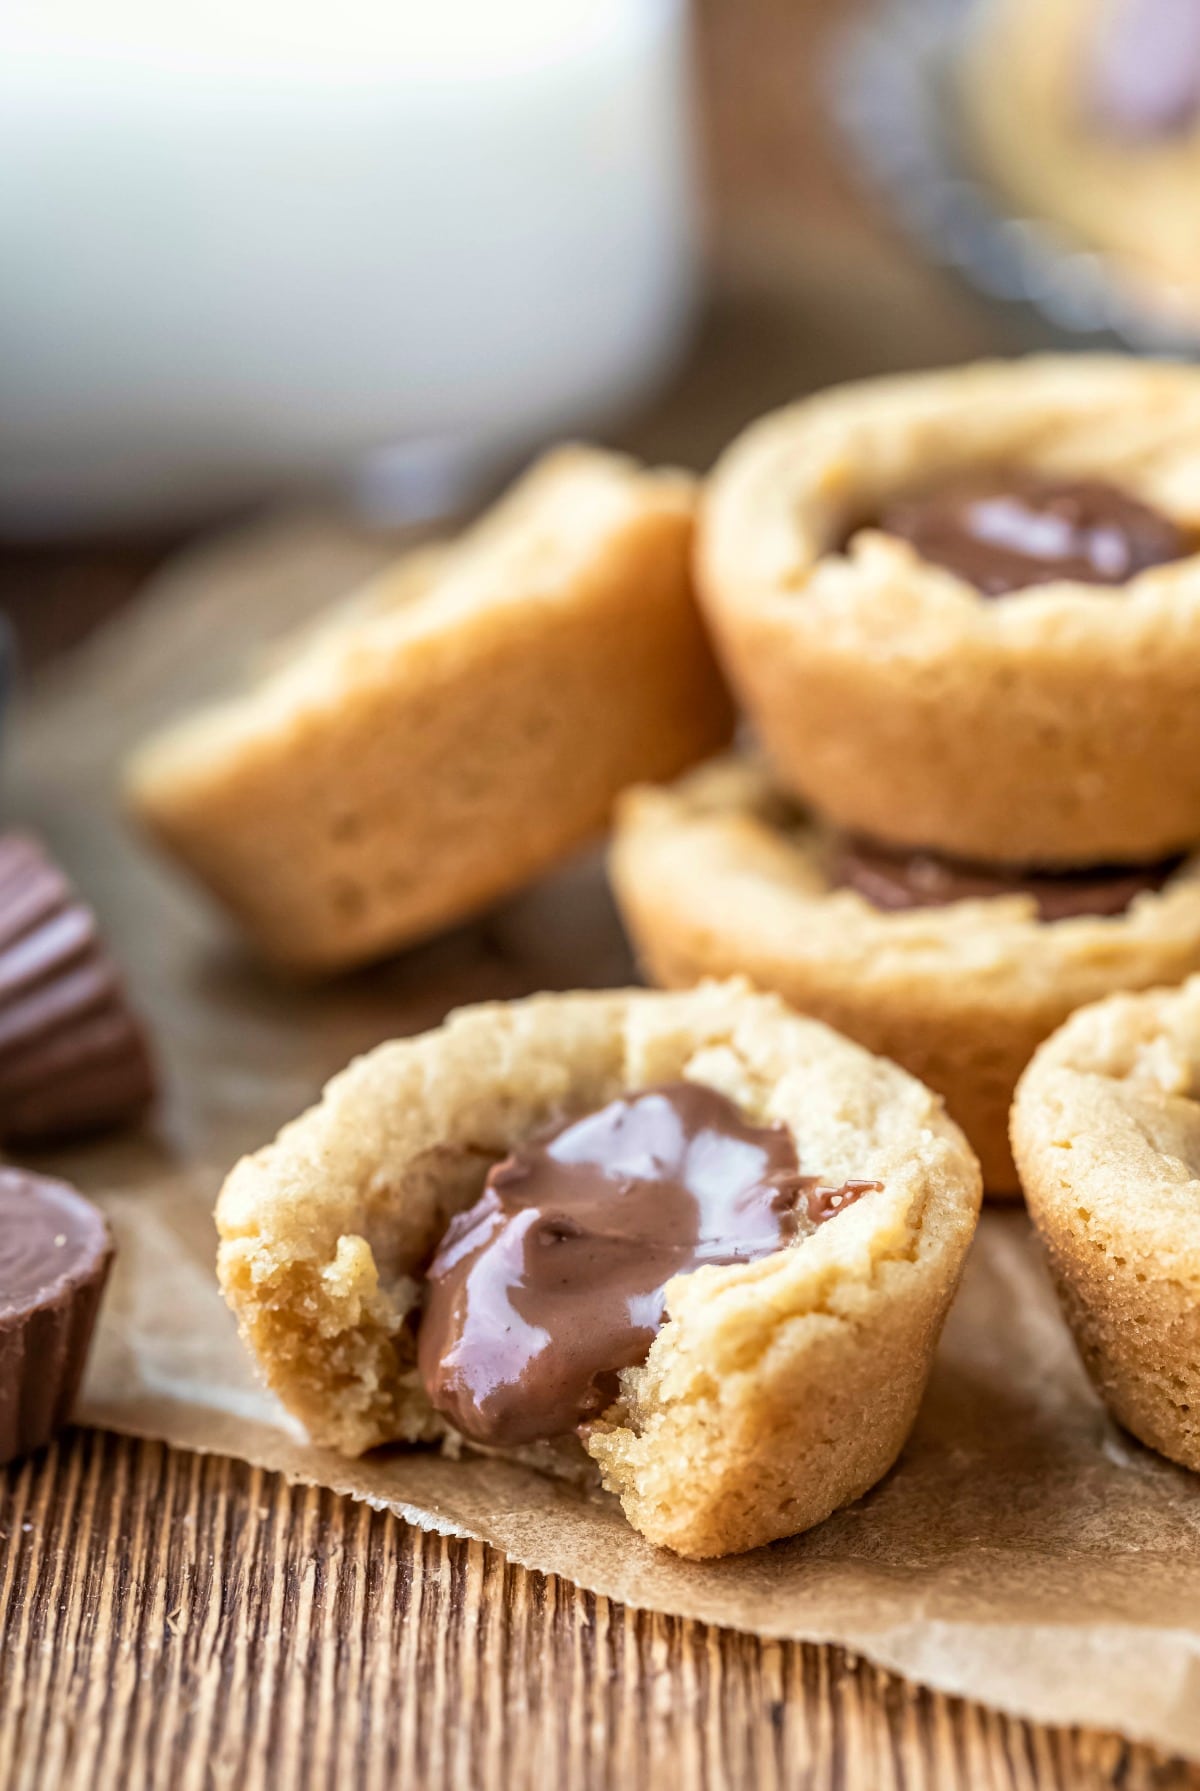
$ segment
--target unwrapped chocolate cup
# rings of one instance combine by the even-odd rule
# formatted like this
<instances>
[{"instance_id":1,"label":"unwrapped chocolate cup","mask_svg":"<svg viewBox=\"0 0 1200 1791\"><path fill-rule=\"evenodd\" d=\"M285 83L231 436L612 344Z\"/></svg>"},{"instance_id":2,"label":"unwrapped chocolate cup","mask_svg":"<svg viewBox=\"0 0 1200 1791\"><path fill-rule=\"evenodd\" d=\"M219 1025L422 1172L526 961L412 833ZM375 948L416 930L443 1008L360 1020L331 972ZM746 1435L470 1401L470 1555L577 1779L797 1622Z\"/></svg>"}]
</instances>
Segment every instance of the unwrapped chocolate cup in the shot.
<instances>
[{"instance_id":1,"label":"unwrapped chocolate cup","mask_svg":"<svg viewBox=\"0 0 1200 1791\"><path fill-rule=\"evenodd\" d=\"M114 1252L112 1237L101 1213L67 1184L14 1169L0 1169L0 1465L43 1446L69 1418L85 1368L96 1317Z\"/></svg>"},{"instance_id":2,"label":"unwrapped chocolate cup","mask_svg":"<svg viewBox=\"0 0 1200 1791\"><path fill-rule=\"evenodd\" d=\"M100 937L95 917L37 841L21 833L0 834L0 1140L32 1143L96 1130L138 1118L154 1097L154 1075L144 1032L128 1008L120 978Z\"/></svg>"}]
</instances>

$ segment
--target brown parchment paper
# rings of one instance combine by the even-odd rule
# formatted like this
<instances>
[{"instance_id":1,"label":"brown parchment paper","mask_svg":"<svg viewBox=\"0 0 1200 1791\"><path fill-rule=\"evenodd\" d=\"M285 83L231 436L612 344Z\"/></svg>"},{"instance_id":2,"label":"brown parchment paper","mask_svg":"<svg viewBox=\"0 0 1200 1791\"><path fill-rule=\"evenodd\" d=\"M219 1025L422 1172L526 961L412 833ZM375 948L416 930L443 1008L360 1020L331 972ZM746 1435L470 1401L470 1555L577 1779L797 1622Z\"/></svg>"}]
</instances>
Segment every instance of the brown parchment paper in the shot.
<instances>
[{"instance_id":1,"label":"brown parchment paper","mask_svg":"<svg viewBox=\"0 0 1200 1791\"><path fill-rule=\"evenodd\" d=\"M1137 1446L1106 1419L1077 1362L1022 1215L985 1218L915 1432L897 1468L870 1496L803 1538L724 1563L686 1564L653 1550L628 1529L616 1508L503 1464L396 1452L353 1463L308 1447L254 1379L214 1285L211 1204L225 1169L314 1097L326 1076L381 1038L435 1024L450 1006L468 1000L628 979L632 970L595 861L580 863L474 926L384 967L318 990L286 987L255 967L193 892L151 859L118 821L114 769L126 746L268 636L373 566L387 550L316 516L264 526L195 553L166 572L142 606L77 655L26 707L11 806L44 829L99 909L161 1042L169 1092L154 1132L41 1159L91 1192L113 1216L121 1251L85 1393L85 1421L241 1458L390 1507L410 1522L487 1539L523 1564L558 1573L618 1600L777 1636L836 1641L910 1677L1044 1721L1102 1726L1200 1757L1200 1482Z\"/></svg>"}]
</instances>

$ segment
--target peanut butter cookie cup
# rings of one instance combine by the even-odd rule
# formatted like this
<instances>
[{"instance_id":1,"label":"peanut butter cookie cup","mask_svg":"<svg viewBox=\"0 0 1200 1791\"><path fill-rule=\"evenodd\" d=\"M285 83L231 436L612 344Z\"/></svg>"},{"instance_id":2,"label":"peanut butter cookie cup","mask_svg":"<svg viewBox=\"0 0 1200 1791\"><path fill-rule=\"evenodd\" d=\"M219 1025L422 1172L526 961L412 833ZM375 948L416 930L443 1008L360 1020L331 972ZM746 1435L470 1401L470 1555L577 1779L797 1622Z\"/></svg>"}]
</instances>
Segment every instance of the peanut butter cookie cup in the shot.
<instances>
[{"instance_id":1,"label":"peanut butter cookie cup","mask_svg":"<svg viewBox=\"0 0 1200 1791\"><path fill-rule=\"evenodd\" d=\"M1008 1142L1008 1114L1016 1081L1037 1045L1079 1005L1115 991L1180 980L1200 966L1200 861L1187 859L1058 877L1004 875L923 855L894 854L833 834L774 788L759 764L730 758L704 767L670 788L631 791L622 802L609 866L620 907L640 957L655 982L684 988L705 976L741 974L903 1066L939 1092L979 1156L989 1194L1020 1193Z\"/></svg>"},{"instance_id":2,"label":"peanut butter cookie cup","mask_svg":"<svg viewBox=\"0 0 1200 1791\"><path fill-rule=\"evenodd\" d=\"M840 825L892 844L1003 864L1072 866L1153 860L1200 839L1200 369L1108 357L1038 358L860 383L807 400L756 423L718 464L703 511L699 550L700 589L725 662L781 781Z\"/></svg>"},{"instance_id":3,"label":"peanut butter cookie cup","mask_svg":"<svg viewBox=\"0 0 1200 1791\"><path fill-rule=\"evenodd\" d=\"M315 628L305 629L259 684L145 745L129 769L130 801L144 825L224 902L268 956L306 971L330 971L369 959L466 918L549 867L604 826L617 791L637 777L672 774L728 737L732 714L693 602L689 571L694 490L684 474L645 471L617 456L575 448L549 456L485 519L455 544L415 553Z\"/></svg>"},{"instance_id":4,"label":"peanut butter cookie cup","mask_svg":"<svg viewBox=\"0 0 1200 1791\"><path fill-rule=\"evenodd\" d=\"M803 1530L863 1493L890 1467L908 1433L978 1214L979 1167L937 1097L892 1065L736 982L673 995L637 991L551 996L460 1011L431 1034L382 1046L329 1083L322 1101L230 1174L217 1206L220 1281L264 1377L317 1441L352 1455L397 1440L499 1451L564 1474L598 1473L643 1535L688 1557L724 1555Z\"/></svg>"},{"instance_id":5,"label":"peanut butter cookie cup","mask_svg":"<svg viewBox=\"0 0 1200 1791\"><path fill-rule=\"evenodd\" d=\"M1012 1122L1013 1147L1032 1216L1048 1254L1064 1310L1089 1374L1113 1414L1141 1441L1194 1471L1200 1471L1200 977L1180 988L1112 998L1080 1011L1039 1050L1019 1086Z\"/></svg>"}]
</instances>

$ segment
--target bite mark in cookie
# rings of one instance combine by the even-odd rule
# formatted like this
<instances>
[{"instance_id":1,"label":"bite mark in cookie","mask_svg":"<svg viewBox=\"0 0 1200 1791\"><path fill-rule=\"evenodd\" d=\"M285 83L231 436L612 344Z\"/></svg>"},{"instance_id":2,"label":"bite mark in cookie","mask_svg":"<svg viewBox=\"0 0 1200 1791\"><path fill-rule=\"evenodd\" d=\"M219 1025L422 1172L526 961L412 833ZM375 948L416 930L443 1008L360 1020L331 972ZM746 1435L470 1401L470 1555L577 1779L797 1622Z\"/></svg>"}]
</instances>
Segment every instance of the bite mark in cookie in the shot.
<instances>
[{"instance_id":1,"label":"bite mark in cookie","mask_svg":"<svg viewBox=\"0 0 1200 1791\"><path fill-rule=\"evenodd\" d=\"M321 1102L232 1172L218 1202L221 1284L266 1380L318 1443L352 1454L397 1441L487 1449L431 1405L420 1358L424 1278L455 1218L477 1205L492 1166L541 1147L568 1115L576 1121L556 1135L587 1160L589 1134L621 1125L664 1089L696 1088L703 1159L686 1163L688 1183L726 1172L748 1136L745 1190L759 1187L748 1254L734 1203L717 1200L718 1228L694 1227L724 1257L728 1222L737 1256L690 1266L662 1261L641 1282L655 1329L640 1360L616 1370L617 1395L573 1433L503 1449L508 1456L576 1483L600 1478L644 1537L692 1558L725 1555L804 1530L873 1485L893 1463L911 1425L979 1209L980 1169L935 1096L900 1070L738 982L670 994L631 990L549 996L462 1011L432 1033L380 1047L330 1083ZM576 1301L563 1288L555 1318L583 1327L593 1307L584 1240ZM629 1218L640 1197L653 1246L662 1184L642 1182L628 1194ZM678 1180L685 1148L639 1139L662 1157L663 1181ZM776 1174L795 1194L793 1217L769 1211ZM701 1136L722 1096L716 1140ZM828 1185L808 1185L807 1165L820 1169ZM862 1199L858 1176L879 1184ZM583 1188L593 1213L605 1199Z\"/></svg>"},{"instance_id":2,"label":"bite mark in cookie","mask_svg":"<svg viewBox=\"0 0 1200 1791\"><path fill-rule=\"evenodd\" d=\"M678 1082L627 1095L542 1137L526 1140L491 1171L479 1202L452 1221L427 1274L427 1302L420 1329L419 1364L429 1401L468 1438L507 1448L562 1435L602 1413L618 1396L618 1371L642 1364L666 1316L666 1283L701 1266L751 1262L791 1245L880 1183L860 1180L829 1188L801 1169L794 1139L784 1125L753 1125L726 1096L699 1083Z\"/></svg>"}]
</instances>

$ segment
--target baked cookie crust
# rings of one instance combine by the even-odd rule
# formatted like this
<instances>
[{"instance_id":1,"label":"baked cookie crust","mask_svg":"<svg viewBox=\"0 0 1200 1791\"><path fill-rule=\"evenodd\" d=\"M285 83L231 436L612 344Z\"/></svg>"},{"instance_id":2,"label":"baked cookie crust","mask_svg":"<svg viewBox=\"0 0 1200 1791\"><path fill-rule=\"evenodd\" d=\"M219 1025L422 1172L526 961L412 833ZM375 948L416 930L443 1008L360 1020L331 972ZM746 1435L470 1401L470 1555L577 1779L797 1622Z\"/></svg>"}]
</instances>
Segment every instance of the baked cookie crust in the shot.
<instances>
[{"instance_id":1,"label":"baked cookie crust","mask_svg":"<svg viewBox=\"0 0 1200 1791\"><path fill-rule=\"evenodd\" d=\"M989 1195L1020 1196L1008 1140L1008 1118L1015 1084L1035 1049L1076 1007L1116 991L1181 980L1200 966L1200 859L1186 860L1159 893L1142 894L1121 917L1038 922L1031 897L1012 895L902 912L882 912L854 891L829 887L827 833L776 791L759 763L730 757L701 768L670 788L634 790L622 798L609 869L621 911L642 962L656 984L681 989L707 976L742 975L904 1067L939 1092L980 1158Z\"/></svg>"},{"instance_id":2,"label":"baked cookie crust","mask_svg":"<svg viewBox=\"0 0 1200 1791\"><path fill-rule=\"evenodd\" d=\"M1086 76L1104 9L1094 0L987 0L965 41L960 80L963 125L987 172L1016 205L1058 224L1084 244L1104 251L1129 289L1166 320L1200 322L1200 249L1195 228L1196 193L1200 188L1200 125L1131 139L1090 114Z\"/></svg>"},{"instance_id":3,"label":"baked cookie crust","mask_svg":"<svg viewBox=\"0 0 1200 1791\"><path fill-rule=\"evenodd\" d=\"M1089 1374L1113 1414L1141 1441L1192 1470L1200 1472L1200 978L1194 976L1181 988L1110 999L1080 1011L1039 1050L1020 1084L1012 1115L1013 1146L1032 1216L1047 1252L1064 1310Z\"/></svg>"},{"instance_id":4,"label":"baked cookie crust","mask_svg":"<svg viewBox=\"0 0 1200 1791\"><path fill-rule=\"evenodd\" d=\"M415 1331L423 1271L452 1216L476 1201L489 1167L531 1132L636 1089L688 1077L731 1097L755 1123L786 1123L805 1166L837 1181L859 1176L883 1183L801 1242L750 1264L703 1268L668 1283L668 1318L642 1367L621 1372L621 1398L588 1433L587 1451L635 1527L654 1542L694 1558L727 1554L806 1529L866 1490L892 1465L914 1419L938 1334L975 1226L980 1194L978 1164L937 1098L901 1070L736 982L673 995L631 990L546 997L461 1010L431 1034L382 1046L331 1081L320 1103L230 1174L217 1205L220 1283L266 1380L317 1441L352 1455L393 1440L458 1442L429 1404L416 1371ZM567 1472L588 1460L572 1440Z\"/></svg>"},{"instance_id":5,"label":"baked cookie crust","mask_svg":"<svg viewBox=\"0 0 1200 1791\"><path fill-rule=\"evenodd\" d=\"M891 843L992 862L1067 866L1157 859L1200 839L1200 556L1153 567L1117 589L1055 581L992 601L894 536L859 526L893 497L1005 465L1048 476L1108 479L1159 510L1190 534L1200 529L1200 369L1104 356L1049 356L863 382L798 403L753 425L719 462L703 503L698 556L700 591L728 674L753 719L780 781L841 825Z\"/></svg>"},{"instance_id":6,"label":"baked cookie crust","mask_svg":"<svg viewBox=\"0 0 1200 1791\"><path fill-rule=\"evenodd\" d=\"M139 821L227 906L267 956L305 972L329 972L380 955L468 917L548 868L605 826L615 794L633 779L674 773L729 737L732 715L694 604L689 571L694 485L684 474L644 471L627 459L583 448L548 455L491 513L457 542L410 555L276 654L268 674L241 695L181 723L143 747L128 768L128 795Z\"/></svg>"}]
</instances>

